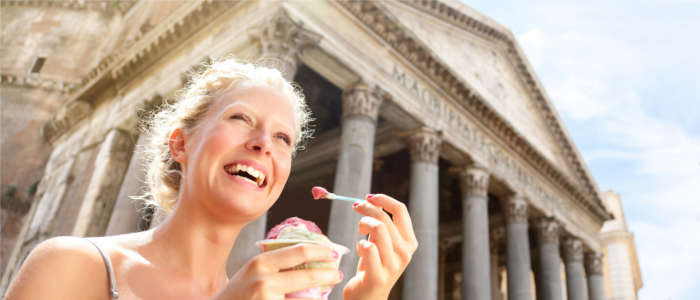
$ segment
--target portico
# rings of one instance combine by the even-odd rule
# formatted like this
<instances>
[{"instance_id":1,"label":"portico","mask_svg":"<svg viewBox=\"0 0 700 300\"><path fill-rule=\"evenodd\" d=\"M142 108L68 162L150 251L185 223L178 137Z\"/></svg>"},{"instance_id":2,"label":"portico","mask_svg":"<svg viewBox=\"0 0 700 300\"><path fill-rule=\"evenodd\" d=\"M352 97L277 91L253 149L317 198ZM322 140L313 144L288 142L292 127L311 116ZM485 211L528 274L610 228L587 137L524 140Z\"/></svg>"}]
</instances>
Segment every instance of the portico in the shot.
<instances>
[{"instance_id":1,"label":"portico","mask_svg":"<svg viewBox=\"0 0 700 300\"><path fill-rule=\"evenodd\" d=\"M195 60L232 54L272 62L302 87L316 119L316 136L294 159L292 173L279 202L266 214L245 229L231 254L228 272L233 272L258 250L251 246L275 223L293 214L316 221L331 239L352 249L361 237L357 232L358 215L345 203L310 200L310 188L315 185L325 186L340 194L362 198L368 193L379 192L394 196L408 205L420 246L400 282L392 292L391 299L577 299L603 299L601 272L595 267L601 252L598 231L609 215L602 206L596 185L535 75L509 31L477 13L437 1L433 5L418 1L319 1L317 6L306 6L302 0L282 4L250 1L218 9L228 12L214 14L208 9L191 11L200 18L219 16L206 29L220 35L199 33L181 41L196 45L180 56L161 56L172 68L154 64L152 71L116 70L117 76L146 76L143 82L134 80L120 92L121 98L99 102L107 106L90 110L88 120L93 123L113 110L125 110L132 115L119 123L106 125L104 148L121 132L115 128L135 125L136 107L146 99L136 97L145 91L169 96L182 85L181 76ZM75 121L74 128L51 137L57 162L73 137L91 123ZM56 194L74 186L46 175L43 194ZM138 220L138 213L117 202L113 220ZM353 276L358 256L351 254L345 257L341 266L346 280ZM14 256L15 264L34 242L34 236L23 236ZM45 226L42 237L56 233L34 213L25 232L36 226ZM111 182L138 185L121 177L112 180L101 174L91 176L98 186ZM109 224L110 234L125 233L136 227ZM120 173L137 174L137 164L119 164ZM42 212L53 206L47 196L31 210ZM152 78L168 72L160 85L148 87ZM123 60L148 58L136 50ZM340 299L341 293L333 292L331 299ZM132 145L143 141L133 138Z\"/></svg>"}]
</instances>

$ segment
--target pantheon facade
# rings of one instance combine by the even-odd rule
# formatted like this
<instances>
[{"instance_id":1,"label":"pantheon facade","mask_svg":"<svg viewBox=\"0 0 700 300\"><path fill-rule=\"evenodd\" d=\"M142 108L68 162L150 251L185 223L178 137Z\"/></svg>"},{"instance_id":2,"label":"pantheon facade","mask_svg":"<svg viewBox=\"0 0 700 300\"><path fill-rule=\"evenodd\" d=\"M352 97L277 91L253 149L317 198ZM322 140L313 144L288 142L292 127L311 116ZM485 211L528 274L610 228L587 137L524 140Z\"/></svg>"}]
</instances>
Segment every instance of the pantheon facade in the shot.
<instances>
[{"instance_id":1,"label":"pantheon facade","mask_svg":"<svg viewBox=\"0 0 700 300\"><path fill-rule=\"evenodd\" d=\"M230 273L257 251L252 245L275 223L294 215L316 221L335 242L351 247L360 237L356 228L359 217L345 203L311 202L310 187L320 184L342 195L361 197L370 192L390 194L408 205L420 246L406 272L392 292L391 299L605 299L600 228L612 216L603 206L597 185L538 78L510 30L456 0L357 1L353 0L167 1L54 1L2 0L3 27L2 68L3 100L13 114L11 129L36 128L37 146L3 145L3 184L30 174L39 174L15 233L2 236L15 242L3 248L2 294L29 251L44 239L60 235L91 236L111 235L146 229L158 222L160 213L129 198L143 192L139 121L146 112L171 99L207 61L227 57L273 65L302 87L315 118L315 136L295 158L289 181L278 203L264 216L247 226L230 256ZM341 266L345 274L353 274L357 256L348 255ZM29 113L27 103L35 103L36 114ZM22 158L33 155L37 158L22 164Z\"/></svg>"}]
</instances>

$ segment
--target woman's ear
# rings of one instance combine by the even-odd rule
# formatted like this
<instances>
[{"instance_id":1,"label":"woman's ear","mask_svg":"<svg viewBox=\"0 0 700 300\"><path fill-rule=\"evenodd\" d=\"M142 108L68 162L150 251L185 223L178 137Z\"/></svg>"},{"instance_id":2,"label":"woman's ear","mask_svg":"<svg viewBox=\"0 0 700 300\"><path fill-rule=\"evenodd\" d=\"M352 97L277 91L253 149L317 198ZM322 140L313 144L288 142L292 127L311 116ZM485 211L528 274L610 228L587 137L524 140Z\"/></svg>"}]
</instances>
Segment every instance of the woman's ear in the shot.
<instances>
[{"instance_id":1,"label":"woman's ear","mask_svg":"<svg viewBox=\"0 0 700 300\"><path fill-rule=\"evenodd\" d=\"M185 138L184 131L180 128L173 130L168 143L170 152L173 159L181 164L186 162L185 147Z\"/></svg>"}]
</instances>

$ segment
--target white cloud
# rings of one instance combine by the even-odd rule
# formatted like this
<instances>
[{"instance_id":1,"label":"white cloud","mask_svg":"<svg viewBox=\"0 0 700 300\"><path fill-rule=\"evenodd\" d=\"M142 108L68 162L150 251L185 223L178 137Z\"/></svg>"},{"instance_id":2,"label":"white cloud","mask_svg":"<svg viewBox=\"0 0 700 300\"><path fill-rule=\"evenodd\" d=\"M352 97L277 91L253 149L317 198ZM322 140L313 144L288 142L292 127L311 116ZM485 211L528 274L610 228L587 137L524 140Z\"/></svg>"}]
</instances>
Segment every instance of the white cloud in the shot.
<instances>
[{"instance_id":1,"label":"white cloud","mask_svg":"<svg viewBox=\"0 0 700 300\"><path fill-rule=\"evenodd\" d=\"M679 299L688 291L700 285L700 280L697 275L697 271L700 267L700 257L697 252L700 247L700 240L694 237L695 229L700 228L700 220L689 220L675 221L671 219L669 223L660 224L647 222L633 222L629 224L630 229L635 232L635 238L644 285L640 293L640 299Z\"/></svg>"},{"instance_id":2,"label":"white cloud","mask_svg":"<svg viewBox=\"0 0 700 300\"><path fill-rule=\"evenodd\" d=\"M700 115L700 99L696 98L672 99L678 95L669 94L669 99L650 98L647 87L662 81L685 80L682 74L669 73L669 68L697 62L687 58L694 56L679 46L682 41L673 36L667 36L669 45L636 40L632 35L615 36L610 32L602 32L576 23L580 20L561 16L572 16L565 5L546 8L542 18L557 15L548 21L561 22L561 26L535 27L518 36L521 45L532 61L554 104L565 119L577 122L579 131L573 135L584 136L588 148L582 150L588 163L596 162L599 167L592 172L620 175L611 182L598 182L615 190L617 182L627 190L622 195L626 211L644 211L645 217L627 214L631 230L635 233L645 286L640 292L640 299L680 299L700 283L697 271L700 267L700 240L692 236L700 227L700 136L693 124L699 124L694 118ZM669 30L658 27L655 20L627 25L641 30L648 29L648 35L665 34ZM598 28L613 28L619 20L599 20ZM624 169L605 167L606 162ZM653 109L665 109L667 114L661 114ZM698 49L696 39L690 47Z\"/></svg>"},{"instance_id":3,"label":"white cloud","mask_svg":"<svg viewBox=\"0 0 700 300\"><path fill-rule=\"evenodd\" d=\"M639 294L641 300L695 299L700 291L700 240L695 236L700 227L700 86L700 0L589 1L557 1L513 2L506 6L488 1L462 0L512 29L551 99L567 125L599 185L620 192L631 231L635 233L638 253L645 285Z\"/></svg>"}]
</instances>

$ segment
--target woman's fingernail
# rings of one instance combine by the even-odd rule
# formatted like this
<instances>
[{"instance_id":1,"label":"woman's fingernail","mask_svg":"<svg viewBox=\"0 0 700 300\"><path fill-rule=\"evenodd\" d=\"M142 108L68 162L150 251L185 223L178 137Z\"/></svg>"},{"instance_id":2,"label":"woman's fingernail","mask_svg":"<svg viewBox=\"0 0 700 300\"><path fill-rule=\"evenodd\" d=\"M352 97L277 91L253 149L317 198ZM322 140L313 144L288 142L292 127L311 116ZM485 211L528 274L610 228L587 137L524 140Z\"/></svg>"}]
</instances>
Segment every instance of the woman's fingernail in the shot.
<instances>
[{"instance_id":1,"label":"woman's fingernail","mask_svg":"<svg viewBox=\"0 0 700 300\"><path fill-rule=\"evenodd\" d=\"M367 200L375 196L375 194L367 194L366 199Z\"/></svg>"},{"instance_id":2,"label":"woman's fingernail","mask_svg":"<svg viewBox=\"0 0 700 300\"><path fill-rule=\"evenodd\" d=\"M361 201L357 201L352 203L354 209L355 208L359 206L360 202Z\"/></svg>"},{"instance_id":3,"label":"woman's fingernail","mask_svg":"<svg viewBox=\"0 0 700 300\"><path fill-rule=\"evenodd\" d=\"M340 280L342 280L344 276L343 271L341 270L339 270L339 276Z\"/></svg>"},{"instance_id":4,"label":"woman's fingernail","mask_svg":"<svg viewBox=\"0 0 700 300\"><path fill-rule=\"evenodd\" d=\"M334 250L332 252L332 258L337 259L339 256L338 252Z\"/></svg>"}]
</instances>

